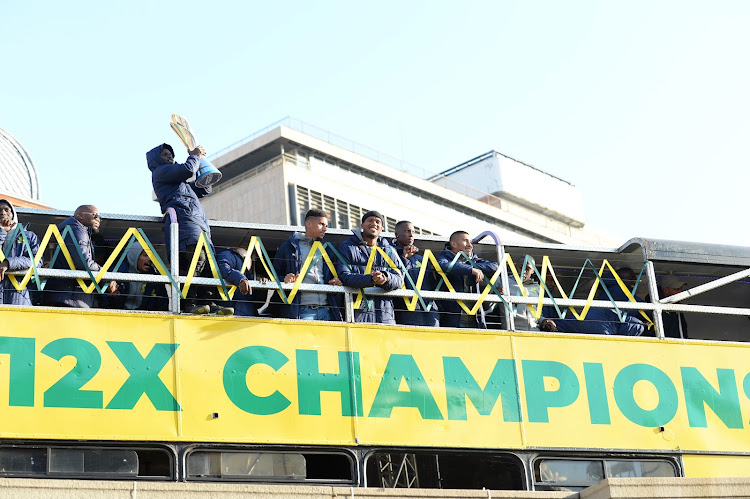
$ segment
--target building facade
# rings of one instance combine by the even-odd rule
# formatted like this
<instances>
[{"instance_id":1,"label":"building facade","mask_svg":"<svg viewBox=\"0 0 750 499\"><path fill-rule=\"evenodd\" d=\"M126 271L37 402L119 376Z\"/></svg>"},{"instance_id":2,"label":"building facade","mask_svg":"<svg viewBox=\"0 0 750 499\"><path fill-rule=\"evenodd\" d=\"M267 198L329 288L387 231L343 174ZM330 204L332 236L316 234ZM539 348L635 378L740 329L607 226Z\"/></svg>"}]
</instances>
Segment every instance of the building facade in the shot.
<instances>
[{"instance_id":1,"label":"building facade","mask_svg":"<svg viewBox=\"0 0 750 499\"><path fill-rule=\"evenodd\" d=\"M493 151L436 175L295 119L286 118L215 154L211 159L224 175L212 194L201 201L209 218L242 222L301 225L306 211L313 206L329 212L329 225L334 228L352 229L359 226L361 215L374 208L386 216L386 227L391 233L399 220L407 219L413 222L418 233L447 236L459 228L473 234L491 230L507 241L532 241L595 246L611 246L617 244L609 235L585 229L582 196L570 183ZM543 198L568 200L554 205L543 202Z\"/></svg>"}]
</instances>

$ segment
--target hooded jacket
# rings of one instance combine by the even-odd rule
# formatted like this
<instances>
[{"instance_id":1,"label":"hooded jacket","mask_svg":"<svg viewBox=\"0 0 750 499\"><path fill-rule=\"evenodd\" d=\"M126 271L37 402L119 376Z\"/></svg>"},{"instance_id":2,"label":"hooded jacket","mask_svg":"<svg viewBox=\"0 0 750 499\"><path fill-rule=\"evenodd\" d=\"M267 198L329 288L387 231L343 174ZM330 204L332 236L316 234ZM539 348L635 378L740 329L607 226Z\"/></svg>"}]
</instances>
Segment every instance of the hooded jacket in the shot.
<instances>
[{"instance_id":1,"label":"hooded jacket","mask_svg":"<svg viewBox=\"0 0 750 499\"><path fill-rule=\"evenodd\" d=\"M39 241L37 235L26 228L24 229L33 254L29 254L20 231L13 231L19 227L16 210L8 200L0 199L0 201L10 206L13 216L12 220L13 226L9 233L0 227L0 244L9 266L8 271L24 270L31 267L33 258L39 248ZM0 304L32 306L29 290L30 283L23 291L17 291L7 276L0 283Z\"/></svg>"},{"instance_id":2,"label":"hooded jacket","mask_svg":"<svg viewBox=\"0 0 750 499\"><path fill-rule=\"evenodd\" d=\"M451 266L456 254L449 249L445 249L437 258L438 263L448 278L456 292L471 292L479 294L481 292L479 283L473 282L472 265L460 259ZM461 315L463 311L456 300L444 300L439 303L441 313L440 322L441 326L458 328L461 324ZM482 259L475 255L471 259L481 271L489 278L499 268L497 263ZM485 310L480 306L475 317L478 328L486 329ZM469 289L465 289L465 280L468 276L472 278Z\"/></svg>"},{"instance_id":3,"label":"hooded jacket","mask_svg":"<svg viewBox=\"0 0 750 499\"><path fill-rule=\"evenodd\" d=\"M216 257L219 272L224 280L232 285L236 286L244 279L253 279L248 268L243 275L240 271L244 262L244 258L234 248L222 248L217 250ZM234 316L243 316L248 317L257 316L256 298L255 300L253 296L255 292L245 295L236 290L232 301L225 301L221 302L221 306L234 307ZM264 295L266 290L261 290ZM261 301L258 295L257 301Z\"/></svg>"},{"instance_id":4,"label":"hooded jacket","mask_svg":"<svg viewBox=\"0 0 750 499\"><path fill-rule=\"evenodd\" d=\"M152 282L140 282L128 281L119 284L120 295L109 299L109 307L130 310L155 311L168 311L168 297L165 284ZM117 272L126 273L140 273L138 269L138 261L143 250L139 242L134 242L128 251L126 260L118 267ZM152 266L149 275L158 275L158 271Z\"/></svg>"},{"instance_id":5,"label":"hooded jacket","mask_svg":"<svg viewBox=\"0 0 750 499\"><path fill-rule=\"evenodd\" d=\"M94 259L94 247L91 237L92 229L83 225L73 216L65 220L58 225L58 229L62 235L66 227L70 227L72 232L63 236L76 270L86 270L86 266L95 274L101 269ZM59 305L78 308L92 308L94 301L94 292L87 294L81 290L76 280L71 278L50 278L45 287L45 303L51 305ZM51 268L67 270L71 270L63 254L59 253ZM83 257L79 255L72 240L77 241Z\"/></svg>"},{"instance_id":6,"label":"hooded jacket","mask_svg":"<svg viewBox=\"0 0 750 499\"><path fill-rule=\"evenodd\" d=\"M279 279L283 280L288 273L298 274L304 262L301 242L304 238L304 234L295 233L281 245L274 256L273 265ZM334 276L326 264L319 257L318 264L308 274L302 282L306 283L312 283L327 284ZM298 319L300 315L300 302L302 292L298 292L290 305L281 305L281 314L287 318ZM340 295L332 294L326 294L328 305L332 320L338 321L342 320ZM310 280L313 275L316 282Z\"/></svg>"},{"instance_id":7,"label":"hooded jacket","mask_svg":"<svg viewBox=\"0 0 750 499\"><path fill-rule=\"evenodd\" d=\"M364 243L362 236L361 228L356 228L352 236L343 242L338 249L345 262L336 262L339 278L344 286L361 289L372 287L378 287L386 291L398 289L403 285L403 277L400 271L391 268L379 253L374 259L372 270L378 270L385 273L387 279L384 284L377 286L373 284L371 275L365 272L367 264L372 248ZM395 324L394 308L392 298L379 295L367 296L365 289L365 296L362 301L359 309L354 311L356 322L368 322L386 324ZM396 264L398 257L392 247L385 238L379 237L376 244L387 253Z\"/></svg>"},{"instance_id":8,"label":"hooded jacket","mask_svg":"<svg viewBox=\"0 0 750 499\"><path fill-rule=\"evenodd\" d=\"M193 245L198 243L201 232L206 232L210 243L211 237L208 220L198 199L211 193L211 187L201 188L195 186L194 182L187 182L199 168L200 162L198 156L190 155L184 164L174 163L170 164L165 162L160 155L165 143L154 148L146 153L148 167L152 174L152 184L163 214L170 207L175 209L179 226L179 251L185 251L188 245ZM164 230L167 247L170 248L170 218L166 217Z\"/></svg>"}]
</instances>

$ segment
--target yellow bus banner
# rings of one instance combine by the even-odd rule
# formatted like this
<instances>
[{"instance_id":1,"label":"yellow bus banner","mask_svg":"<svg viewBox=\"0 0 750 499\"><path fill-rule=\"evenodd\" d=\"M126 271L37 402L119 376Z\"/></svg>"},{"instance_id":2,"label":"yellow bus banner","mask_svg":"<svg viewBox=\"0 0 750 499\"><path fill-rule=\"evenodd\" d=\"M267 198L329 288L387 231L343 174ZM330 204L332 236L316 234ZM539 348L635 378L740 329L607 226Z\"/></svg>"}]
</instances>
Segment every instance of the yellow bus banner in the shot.
<instances>
[{"instance_id":1,"label":"yellow bus banner","mask_svg":"<svg viewBox=\"0 0 750 499\"><path fill-rule=\"evenodd\" d=\"M360 324L300 322L259 319L107 313L75 310L3 309L0 336L0 437L11 439L53 439L489 448L517 449L568 448L747 452L750 447L750 432L746 426L750 412L750 345L636 338L407 328Z\"/></svg>"}]
</instances>

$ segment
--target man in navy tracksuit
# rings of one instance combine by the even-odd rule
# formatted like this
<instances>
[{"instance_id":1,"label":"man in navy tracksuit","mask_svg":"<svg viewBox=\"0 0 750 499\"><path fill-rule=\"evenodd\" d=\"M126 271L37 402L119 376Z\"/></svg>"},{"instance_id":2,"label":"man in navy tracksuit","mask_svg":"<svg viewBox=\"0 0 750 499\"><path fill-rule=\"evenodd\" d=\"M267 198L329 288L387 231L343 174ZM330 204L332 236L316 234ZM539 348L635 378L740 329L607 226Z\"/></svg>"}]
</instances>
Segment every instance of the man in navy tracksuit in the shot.
<instances>
[{"instance_id":1,"label":"man in navy tracksuit","mask_svg":"<svg viewBox=\"0 0 750 499\"><path fill-rule=\"evenodd\" d=\"M232 307L236 316L251 317L258 316L256 302L260 300L259 296L254 297L250 281L253 277L251 273L250 264L244 273L240 272L246 256L247 250L243 248L222 248L217 250L216 257L219 271L226 282L237 287L232 301L220 302L220 305L227 307ZM268 281L265 277L258 280L263 283Z\"/></svg>"},{"instance_id":2,"label":"man in navy tracksuit","mask_svg":"<svg viewBox=\"0 0 750 499\"><path fill-rule=\"evenodd\" d=\"M92 205L82 205L76 209L73 216L65 220L57 226L61 234L65 232L66 227L70 227L70 231L64 235L64 240L73 262L76 270L85 270L87 266L95 275L101 268L94 258L94 245L91 239L91 235L98 231L101 221L101 216L97 208ZM47 305L81 308L92 308L94 303L94 293L88 294L82 291L75 279L67 278L50 278L45 286L44 301ZM71 269L61 252L51 268L69 270ZM107 293L114 293L119 288L114 280L107 285ZM76 248L74 241L78 243L81 251L81 256Z\"/></svg>"},{"instance_id":3,"label":"man in navy tracksuit","mask_svg":"<svg viewBox=\"0 0 750 499\"><path fill-rule=\"evenodd\" d=\"M498 270L498 263L484 260L473 254L473 246L468 233L461 231L456 231L451 236L446 248L437 258L438 263L447 276L456 292L481 293L480 285L483 281L486 273L490 277ZM468 315L455 300L444 300L439 303L441 312L440 323L442 327L450 327L477 328L486 329L485 311L481 305L475 315ZM470 308L474 305L469 301L466 305ZM462 251L464 255L458 256Z\"/></svg>"},{"instance_id":4,"label":"man in navy tracksuit","mask_svg":"<svg viewBox=\"0 0 750 499\"><path fill-rule=\"evenodd\" d=\"M414 284L416 285L423 261L423 256L418 254L419 249L414 244L414 225L408 221L399 221L395 227L395 237L393 242L396 252ZM396 298L395 307L395 315L397 324L437 327L439 326L437 302L425 299L425 304L431 308L427 312L419 300L414 311L409 311L402 298ZM426 271L421 289L431 291L435 289L434 271ZM412 285L405 277L406 289L413 289Z\"/></svg>"},{"instance_id":5,"label":"man in navy tracksuit","mask_svg":"<svg viewBox=\"0 0 750 499\"><path fill-rule=\"evenodd\" d=\"M280 246L275 255L273 264L278 277L286 283L295 283L300 277L300 271L311 250L313 242L322 240L327 230L328 219L326 212L318 209L310 209L305 216L305 233L296 232ZM336 295L309 291L298 291L290 305L281 305L283 317L306 320L341 320L340 301ZM314 256L306 275L301 277L304 284L320 284L341 285L341 281L333 276L321 255Z\"/></svg>"},{"instance_id":6,"label":"man in navy tracksuit","mask_svg":"<svg viewBox=\"0 0 750 499\"><path fill-rule=\"evenodd\" d=\"M152 173L152 184L163 214L169 207L175 210L179 227L179 271L182 276L187 274L193 255L201 234L206 233L209 244L212 244L209 224L199 200L211 192L211 186L203 188L197 187L194 182L188 182L200 166L200 157L207 155L202 146L197 146L190 154L184 164L174 163L174 151L170 145L162 144L146 152L148 168ZM231 308L204 304L215 297L213 290L207 287L191 286L184 308L186 312L195 314L216 313L220 315L232 315ZM205 252L201 251L194 276L212 277ZM167 248L171 248L170 217L166 217L164 230ZM193 298L197 295L205 302L198 305Z\"/></svg>"},{"instance_id":7,"label":"man in navy tracksuit","mask_svg":"<svg viewBox=\"0 0 750 499\"><path fill-rule=\"evenodd\" d=\"M373 295L368 297L366 288L376 287L388 291L401 288L403 281L403 276L401 272L390 267L382 255L377 254L370 272L366 273L367 262L376 245L386 252L394 262L398 258L394 250L385 238L380 237L384 224L382 215L376 211L369 211L362 218L361 228L353 230L354 234L339 246L339 252L346 262L337 262L337 271L340 279L344 286L361 289L365 292L359 309L354 311L355 322L369 322L385 324L395 324L394 308L392 298L379 295Z\"/></svg>"}]
</instances>

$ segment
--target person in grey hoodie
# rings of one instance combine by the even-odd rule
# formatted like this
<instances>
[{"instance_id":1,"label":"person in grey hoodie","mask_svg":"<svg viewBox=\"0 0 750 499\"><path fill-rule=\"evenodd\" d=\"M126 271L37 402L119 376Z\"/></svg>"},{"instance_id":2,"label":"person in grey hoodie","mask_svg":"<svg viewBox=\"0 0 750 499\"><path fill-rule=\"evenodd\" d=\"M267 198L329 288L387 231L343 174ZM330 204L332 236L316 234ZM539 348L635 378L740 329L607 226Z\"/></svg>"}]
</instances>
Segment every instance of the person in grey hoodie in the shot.
<instances>
[{"instance_id":1,"label":"person in grey hoodie","mask_svg":"<svg viewBox=\"0 0 750 499\"><path fill-rule=\"evenodd\" d=\"M311 209L305 215L305 233L296 232L280 246L274 257L273 265L277 275L287 283L295 283L300 276L300 271L312 248L312 244L323 239L327 230L328 219L326 212L318 209ZM306 320L341 320L341 312L335 296L324 293L305 291L299 291L290 305L282 305L284 317ZM341 281L333 276L321 255L315 255L312 260L313 264L308 270L302 282L306 284L320 284L341 285Z\"/></svg>"},{"instance_id":2,"label":"person in grey hoodie","mask_svg":"<svg viewBox=\"0 0 750 499\"><path fill-rule=\"evenodd\" d=\"M7 199L0 199L0 244L6 259L0 263L0 304L32 306L28 286L21 291L17 291L6 275L6 271L25 270L32 266L32 261L39 248L39 241L37 235L25 228L25 232L32 252L30 255L23 239L18 223L17 214L12 204Z\"/></svg>"}]
</instances>

